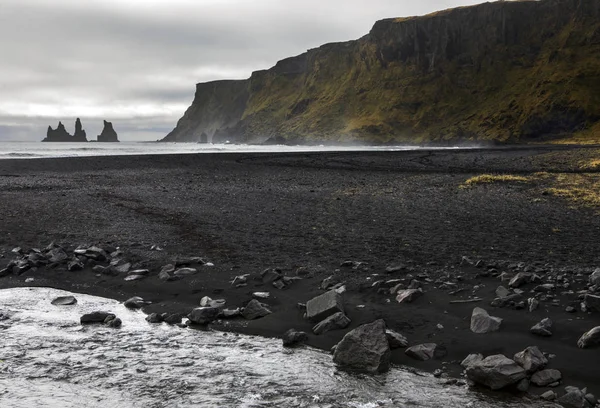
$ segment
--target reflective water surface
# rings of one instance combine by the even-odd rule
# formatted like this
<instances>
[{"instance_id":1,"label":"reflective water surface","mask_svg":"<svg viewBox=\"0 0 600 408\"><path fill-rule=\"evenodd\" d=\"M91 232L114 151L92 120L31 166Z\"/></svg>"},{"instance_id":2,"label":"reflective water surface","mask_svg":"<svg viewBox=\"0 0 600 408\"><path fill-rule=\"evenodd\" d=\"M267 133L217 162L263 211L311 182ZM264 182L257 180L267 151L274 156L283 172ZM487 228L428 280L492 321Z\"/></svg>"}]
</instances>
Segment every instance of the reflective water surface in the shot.
<instances>
[{"instance_id":1,"label":"reflective water surface","mask_svg":"<svg viewBox=\"0 0 600 408\"><path fill-rule=\"evenodd\" d=\"M309 348L286 350L278 340L213 332L207 332L146 323L143 312L128 310L114 300L77 294L78 304L71 306L52 306L50 301L69 292L43 288L0 289L0 312L9 316L8 320L0 321L0 407L286 407L474 407L523 407L532 405L521 400L501 401L470 391L466 387L446 386L428 374L421 376L400 368L392 369L388 374L373 377L347 374L336 370L329 354ZM102 326L81 326L78 321L81 314L102 309L114 313L124 321L121 329L112 329Z\"/></svg>"}]
</instances>

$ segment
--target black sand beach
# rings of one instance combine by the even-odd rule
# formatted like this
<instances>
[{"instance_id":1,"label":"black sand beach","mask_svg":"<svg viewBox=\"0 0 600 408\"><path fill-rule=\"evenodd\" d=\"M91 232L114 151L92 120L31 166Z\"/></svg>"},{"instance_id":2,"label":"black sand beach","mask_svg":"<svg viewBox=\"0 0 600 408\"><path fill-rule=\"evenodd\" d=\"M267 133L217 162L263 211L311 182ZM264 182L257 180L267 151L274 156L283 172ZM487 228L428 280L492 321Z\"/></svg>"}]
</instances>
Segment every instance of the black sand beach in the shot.
<instances>
[{"instance_id":1,"label":"black sand beach","mask_svg":"<svg viewBox=\"0 0 600 408\"><path fill-rule=\"evenodd\" d=\"M587 148L537 146L475 150L286 154L217 154L74 158L0 161L0 270L10 261L12 247L43 248L51 242L70 244L108 244L120 247L131 261L152 270L150 278L129 282L120 277L98 275L88 268L78 272L42 269L0 279L0 287L45 286L125 300L135 295L154 302L145 311L189 312L205 295L226 299L229 307L243 306L255 291L269 291L272 314L256 321L234 320L213 327L226 330L277 337L290 328L311 332L298 305L323 292L320 282L329 276L346 284L345 307L352 324L347 329L310 337L308 344L329 350L349 329L382 317L391 328L406 335L411 345L429 342L443 343L449 350L444 362L459 362L470 353L511 355L533 344L556 356L549 365L562 372L565 385L587 386L594 393L600 394L598 350L577 348L577 338L600 323L599 313L566 313L566 306L579 306L577 291L585 288L589 274L598 266L600 218L593 209L576 207L562 198L545 194L546 182L498 183L461 187L468 178L486 173L530 175L540 172L572 174L580 171L571 158L587 155ZM497 273L516 274L519 270L539 273L544 284L560 275L571 281L570 289L558 290L534 312L489 306L501 281ZM278 268L293 277L299 268L308 268L310 275L282 290L250 280L247 287L236 288L230 283L236 275L259 273L268 268ZM215 266L200 266L200 273L175 282L161 282L157 276L161 266L179 257L200 256ZM420 280L425 294L411 304L400 304L372 284L378 280ZM500 331L479 336L469 330L471 312L476 305L505 320ZM431 370L442 367L442 361L416 362L397 349L393 356L394 362ZM554 336L541 338L530 334L529 328L547 316L554 321ZM449 301L479 296L482 302L450 305ZM526 301L537 282L521 286ZM386 267L400 265L397 271L388 274ZM450 364L449 371L459 372L459 364ZM353 266L341 266L344 261L357 261ZM153 245L161 246L162 251L150 250Z\"/></svg>"}]
</instances>

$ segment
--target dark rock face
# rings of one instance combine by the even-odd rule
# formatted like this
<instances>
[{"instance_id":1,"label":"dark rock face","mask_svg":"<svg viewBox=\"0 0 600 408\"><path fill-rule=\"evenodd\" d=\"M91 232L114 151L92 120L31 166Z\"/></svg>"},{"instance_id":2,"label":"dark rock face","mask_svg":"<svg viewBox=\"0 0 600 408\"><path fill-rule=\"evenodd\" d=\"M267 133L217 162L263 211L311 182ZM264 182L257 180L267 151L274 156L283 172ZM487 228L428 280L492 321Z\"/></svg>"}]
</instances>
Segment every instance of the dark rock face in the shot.
<instances>
[{"instance_id":1,"label":"dark rock face","mask_svg":"<svg viewBox=\"0 0 600 408\"><path fill-rule=\"evenodd\" d=\"M420 17L392 18L378 21L367 35L358 40L324 45L297 56L280 61L271 69L254 72L247 81L220 81L198 84L193 103L164 141L202 141L205 133L208 141L255 142L275 141L282 144L290 140L305 142L323 141L356 140L375 142L413 141L417 138L433 141L458 140L491 140L503 142L578 132L596 125L600 117L600 105L587 102L594 99L592 83L599 69L598 56L600 10L596 0L544 0L495 2L443 11ZM585 70L565 68L565 65L590 67Z\"/></svg>"},{"instance_id":2,"label":"dark rock face","mask_svg":"<svg viewBox=\"0 0 600 408\"><path fill-rule=\"evenodd\" d=\"M104 121L104 127L100 135L97 136L97 141L100 142L119 142L117 133L116 132L113 127L112 123L105 120Z\"/></svg>"},{"instance_id":3,"label":"dark rock face","mask_svg":"<svg viewBox=\"0 0 600 408\"><path fill-rule=\"evenodd\" d=\"M335 350L333 360L335 364L344 369L355 371L371 373L386 372L389 368L391 352L386 335L386 326L384 320L378 320L372 323L360 326L346 334L337 346Z\"/></svg>"},{"instance_id":4,"label":"dark rock face","mask_svg":"<svg viewBox=\"0 0 600 408\"><path fill-rule=\"evenodd\" d=\"M497 390L519 382L526 377L526 371L514 361L502 355L494 355L469 365L466 368L467 377L474 382L488 387L493 390Z\"/></svg>"},{"instance_id":5,"label":"dark rock face","mask_svg":"<svg viewBox=\"0 0 600 408\"><path fill-rule=\"evenodd\" d=\"M69 134L65 128L65 126L60 121L56 129L52 129L49 125L47 132L47 136L42 142L87 142L85 130L83 130L81 122L79 118L77 118L75 124L75 134L73 135Z\"/></svg>"}]
</instances>

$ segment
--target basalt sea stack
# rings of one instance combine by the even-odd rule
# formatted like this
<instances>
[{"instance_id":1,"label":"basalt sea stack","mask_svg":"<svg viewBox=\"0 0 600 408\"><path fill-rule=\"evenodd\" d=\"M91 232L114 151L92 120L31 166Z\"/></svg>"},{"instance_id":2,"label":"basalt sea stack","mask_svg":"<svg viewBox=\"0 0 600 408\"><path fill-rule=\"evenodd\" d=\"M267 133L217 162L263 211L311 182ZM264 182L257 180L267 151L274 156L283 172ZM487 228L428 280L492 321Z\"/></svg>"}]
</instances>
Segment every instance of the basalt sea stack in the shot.
<instances>
[{"instance_id":1,"label":"basalt sea stack","mask_svg":"<svg viewBox=\"0 0 600 408\"><path fill-rule=\"evenodd\" d=\"M325 45L279 62L271 69L254 72L248 80L220 81L197 84L194 102L164 141L254 142L303 143L347 141L360 141L372 143L474 140L498 142L517 142L543 138L587 137L600 135L600 75L600 2L596 0L527 0L489 3L444 11L421 17L395 18L378 21L367 35L357 40Z\"/></svg>"},{"instance_id":2,"label":"basalt sea stack","mask_svg":"<svg viewBox=\"0 0 600 408\"><path fill-rule=\"evenodd\" d=\"M42 142L87 142L86 132L83 130L81 122L79 118L77 118L75 124L75 134L73 135L69 134L66 130L64 125L60 121L56 129L52 129L49 125L47 132L47 136Z\"/></svg>"},{"instance_id":3,"label":"basalt sea stack","mask_svg":"<svg viewBox=\"0 0 600 408\"><path fill-rule=\"evenodd\" d=\"M117 133L116 132L113 127L112 123L105 120L104 121L104 127L100 135L97 136L97 141L100 142L119 142Z\"/></svg>"}]
</instances>

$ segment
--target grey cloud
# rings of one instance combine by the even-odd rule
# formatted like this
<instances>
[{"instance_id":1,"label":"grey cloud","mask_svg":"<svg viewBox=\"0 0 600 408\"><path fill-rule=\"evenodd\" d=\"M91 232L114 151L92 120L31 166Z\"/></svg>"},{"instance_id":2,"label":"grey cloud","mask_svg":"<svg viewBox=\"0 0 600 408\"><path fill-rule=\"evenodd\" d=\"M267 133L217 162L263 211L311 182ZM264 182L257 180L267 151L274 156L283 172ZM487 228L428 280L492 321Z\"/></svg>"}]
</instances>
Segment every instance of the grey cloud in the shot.
<instances>
[{"instance_id":1,"label":"grey cloud","mask_svg":"<svg viewBox=\"0 0 600 408\"><path fill-rule=\"evenodd\" d=\"M38 140L50 122L55 126L59 119L70 124L79 105L82 118L101 124L103 116L116 116L115 127L121 126L124 139L158 138L171 129L193 98L195 83L224 78L247 78L253 70L269 68L279 59L298 54L324 43L354 39L366 34L377 19L420 14L449 7L477 3L471 0L370 0L343 0L291 2L284 0L202 0L138 1L128 2L113 0L4 0L0 6L0 45L3 57L0 65L0 140L12 138Z\"/></svg>"}]
</instances>

